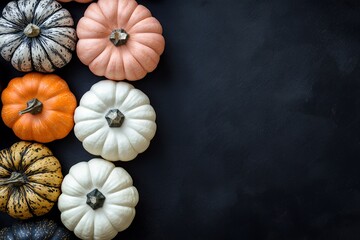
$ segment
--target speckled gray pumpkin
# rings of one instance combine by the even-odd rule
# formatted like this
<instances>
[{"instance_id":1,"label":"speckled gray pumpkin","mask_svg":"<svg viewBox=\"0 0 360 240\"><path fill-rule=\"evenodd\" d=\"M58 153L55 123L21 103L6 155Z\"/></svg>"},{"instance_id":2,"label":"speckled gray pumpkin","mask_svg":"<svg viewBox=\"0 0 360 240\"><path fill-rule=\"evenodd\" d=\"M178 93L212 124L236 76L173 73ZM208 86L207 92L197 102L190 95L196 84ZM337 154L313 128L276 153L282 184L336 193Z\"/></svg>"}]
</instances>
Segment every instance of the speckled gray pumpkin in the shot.
<instances>
[{"instance_id":1,"label":"speckled gray pumpkin","mask_svg":"<svg viewBox=\"0 0 360 240\"><path fill-rule=\"evenodd\" d=\"M52 72L56 69L64 66L70 61L77 41L76 32L73 26L74 22L68 10L62 8L61 4L54 0L20 0L9 2L2 11L2 15L0 19L0 51L2 57L9 62L18 70L23 72L27 72L35 70L41 72Z\"/></svg>"},{"instance_id":2,"label":"speckled gray pumpkin","mask_svg":"<svg viewBox=\"0 0 360 240\"><path fill-rule=\"evenodd\" d=\"M59 225L54 221L45 219L41 221L19 223L14 225L10 227L4 228L0 231L0 240L5 239L30 240L61 240L74 239L74 238L70 231Z\"/></svg>"}]
</instances>

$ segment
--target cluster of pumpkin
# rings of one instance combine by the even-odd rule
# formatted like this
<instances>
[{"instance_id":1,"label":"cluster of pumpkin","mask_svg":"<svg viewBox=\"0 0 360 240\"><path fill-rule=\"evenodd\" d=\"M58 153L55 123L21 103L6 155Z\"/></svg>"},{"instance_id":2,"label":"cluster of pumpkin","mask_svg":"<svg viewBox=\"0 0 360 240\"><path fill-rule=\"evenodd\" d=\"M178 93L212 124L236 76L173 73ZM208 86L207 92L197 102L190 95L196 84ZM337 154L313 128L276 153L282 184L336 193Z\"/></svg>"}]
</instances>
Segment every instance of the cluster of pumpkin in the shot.
<instances>
[{"instance_id":1,"label":"cluster of pumpkin","mask_svg":"<svg viewBox=\"0 0 360 240\"><path fill-rule=\"evenodd\" d=\"M116 166L109 161L130 161L147 149L156 131L155 112L147 96L128 82L119 80L139 80L156 68L165 45L161 26L146 7L140 5L134 0L99 0L90 4L75 28L71 14L58 2L68 2L72 0L16 0L8 3L3 10L0 20L0 54L6 60L10 61L14 68L27 74L11 80L1 94L2 106L1 116L4 122L21 141L14 144L9 148L0 151L0 209L15 218L24 219L47 214L57 202L61 215L61 222L78 237L82 239L111 239L130 225L135 215L135 207L138 201L138 193L132 182L131 176L122 168ZM79 59L96 75L108 78L95 84L81 98L79 104L64 79L50 72L66 65L70 61L75 50ZM60 162L44 144L67 136L72 130L88 152L99 157L73 165L67 175L63 177ZM93 0L74 0L80 3L88 3Z\"/></svg>"}]
</instances>

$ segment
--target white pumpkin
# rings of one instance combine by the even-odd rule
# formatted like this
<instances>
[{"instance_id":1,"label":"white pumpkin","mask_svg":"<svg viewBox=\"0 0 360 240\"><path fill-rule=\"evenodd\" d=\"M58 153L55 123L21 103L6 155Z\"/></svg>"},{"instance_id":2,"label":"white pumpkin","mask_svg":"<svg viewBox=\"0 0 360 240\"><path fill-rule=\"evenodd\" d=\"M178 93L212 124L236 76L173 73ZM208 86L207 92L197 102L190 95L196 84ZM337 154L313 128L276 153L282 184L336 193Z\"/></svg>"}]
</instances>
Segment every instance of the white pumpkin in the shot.
<instances>
[{"instance_id":1,"label":"white pumpkin","mask_svg":"<svg viewBox=\"0 0 360 240\"><path fill-rule=\"evenodd\" d=\"M124 230L130 226L135 216L135 206L137 205L139 198L137 190L133 185L132 177L121 167L117 167L112 163L100 158L94 158L87 162L81 162L74 165L70 168L69 173L65 176L61 186L62 193L58 200L58 207L61 212L61 220L64 226L75 233L76 236L81 239L98 239L105 240L114 238L119 232Z\"/></svg>"},{"instance_id":2,"label":"white pumpkin","mask_svg":"<svg viewBox=\"0 0 360 240\"><path fill-rule=\"evenodd\" d=\"M74 118L75 123L74 130L75 136L83 143L83 147L90 153L94 155L100 155L104 158L111 161L127 161L132 160L140 153L144 151L149 147L150 141L154 136L156 131L156 114L150 103L149 99L143 92L126 82L117 82L109 80L102 80L93 85L90 90L83 95L78 106L75 111Z\"/></svg>"},{"instance_id":3,"label":"white pumpkin","mask_svg":"<svg viewBox=\"0 0 360 240\"><path fill-rule=\"evenodd\" d=\"M74 22L68 10L62 8L61 4L54 0L19 0L9 2L2 11L2 16L0 19L0 43L1 55L5 60L10 61L14 68L23 72L27 72L35 70L41 72L53 72L55 69L60 68L67 64L72 59L72 51L74 51L77 39L76 32L73 26Z\"/></svg>"}]
</instances>

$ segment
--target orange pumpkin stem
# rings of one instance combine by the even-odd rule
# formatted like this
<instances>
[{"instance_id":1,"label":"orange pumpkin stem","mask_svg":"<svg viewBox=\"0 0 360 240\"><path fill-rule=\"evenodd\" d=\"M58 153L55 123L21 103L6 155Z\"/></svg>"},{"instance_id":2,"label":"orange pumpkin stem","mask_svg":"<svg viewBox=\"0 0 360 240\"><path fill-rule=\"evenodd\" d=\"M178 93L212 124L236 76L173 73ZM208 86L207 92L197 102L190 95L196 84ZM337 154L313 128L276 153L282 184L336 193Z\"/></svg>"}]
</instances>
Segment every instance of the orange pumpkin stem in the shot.
<instances>
[{"instance_id":1,"label":"orange pumpkin stem","mask_svg":"<svg viewBox=\"0 0 360 240\"><path fill-rule=\"evenodd\" d=\"M118 46L125 45L129 37L129 35L125 30L121 28L122 29L116 29L112 31L109 38L112 43L116 46Z\"/></svg>"},{"instance_id":2,"label":"orange pumpkin stem","mask_svg":"<svg viewBox=\"0 0 360 240\"><path fill-rule=\"evenodd\" d=\"M16 172L12 172L11 176L9 178L5 179L0 179L0 186L9 185L7 184L12 184L16 186L20 186L26 183L26 178L22 173Z\"/></svg>"},{"instance_id":3,"label":"orange pumpkin stem","mask_svg":"<svg viewBox=\"0 0 360 240\"><path fill-rule=\"evenodd\" d=\"M26 113L30 113L34 115L41 113L43 106L43 105L38 99L34 98L27 102L27 108L23 110L19 111L20 116L21 115Z\"/></svg>"}]
</instances>

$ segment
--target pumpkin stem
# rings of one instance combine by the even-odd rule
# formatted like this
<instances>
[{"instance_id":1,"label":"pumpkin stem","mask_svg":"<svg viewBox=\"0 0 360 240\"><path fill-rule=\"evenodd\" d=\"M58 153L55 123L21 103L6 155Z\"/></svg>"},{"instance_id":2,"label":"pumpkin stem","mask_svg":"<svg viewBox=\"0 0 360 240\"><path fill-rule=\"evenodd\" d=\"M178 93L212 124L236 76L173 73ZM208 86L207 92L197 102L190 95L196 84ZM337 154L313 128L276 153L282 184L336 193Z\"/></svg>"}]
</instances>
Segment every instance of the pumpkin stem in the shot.
<instances>
[{"instance_id":1,"label":"pumpkin stem","mask_svg":"<svg viewBox=\"0 0 360 240\"><path fill-rule=\"evenodd\" d=\"M26 113L30 113L34 115L40 113L42 111L43 105L38 99L34 98L27 102L27 108L23 110L19 111L20 116L21 115Z\"/></svg>"},{"instance_id":2,"label":"pumpkin stem","mask_svg":"<svg viewBox=\"0 0 360 240\"><path fill-rule=\"evenodd\" d=\"M26 183L26 176L24 174L17 172L12 172L10 177L6 179L1 179L0 177L0 186L11 184L15 185L16 186L20 186Z\"/></svg>"},{"instance_id":3,"label":"pumpkin stem","mask_svg":"<svg viewBox=\"0 0 360 240\"><path fill-rule=\"evenodd\" d=\"M95 210L102 207L104 203L106 198L105 197L98 189L94 189L85 196L87 196L87 200L86 203L94 210Z\"/></svg>"},{"instance_id":4,"label":"pumpkin stem","mask_svg":"<svg viewBox=\"0 0 360 240\"><path fill-rule=\"evenodd\" d=\"M129 35L125 30L121 28L122 29L116 29L112 31L109 38L112 43L116 46L118 46L125 45L129 37Z\"/></svg>"},{"instance_id":5,"label":"pumpkin stem","mask_svg":"<svg viewBox=\"0 0 360 240\"><path fill-rule=\"evenodd\" d=\"M109 127L121 127L121 126L123 123L125 118L124 114L119 111L121 110L115 109L110 109L106 115L105 116L106 119L108 123Z\"/></svg>"},{"instance_id":6,"label":"pumpkin stem","mask_svg":"<svg viewBox=\"0 0 360 240\"><path fill-rule=\"evenodd\" d=\"M24 34L28 37L37 37L40 33L40 29L37 25L30 23L25 27L25 28L23 32L24 32Z\"/></svg>"}]
</instances>

